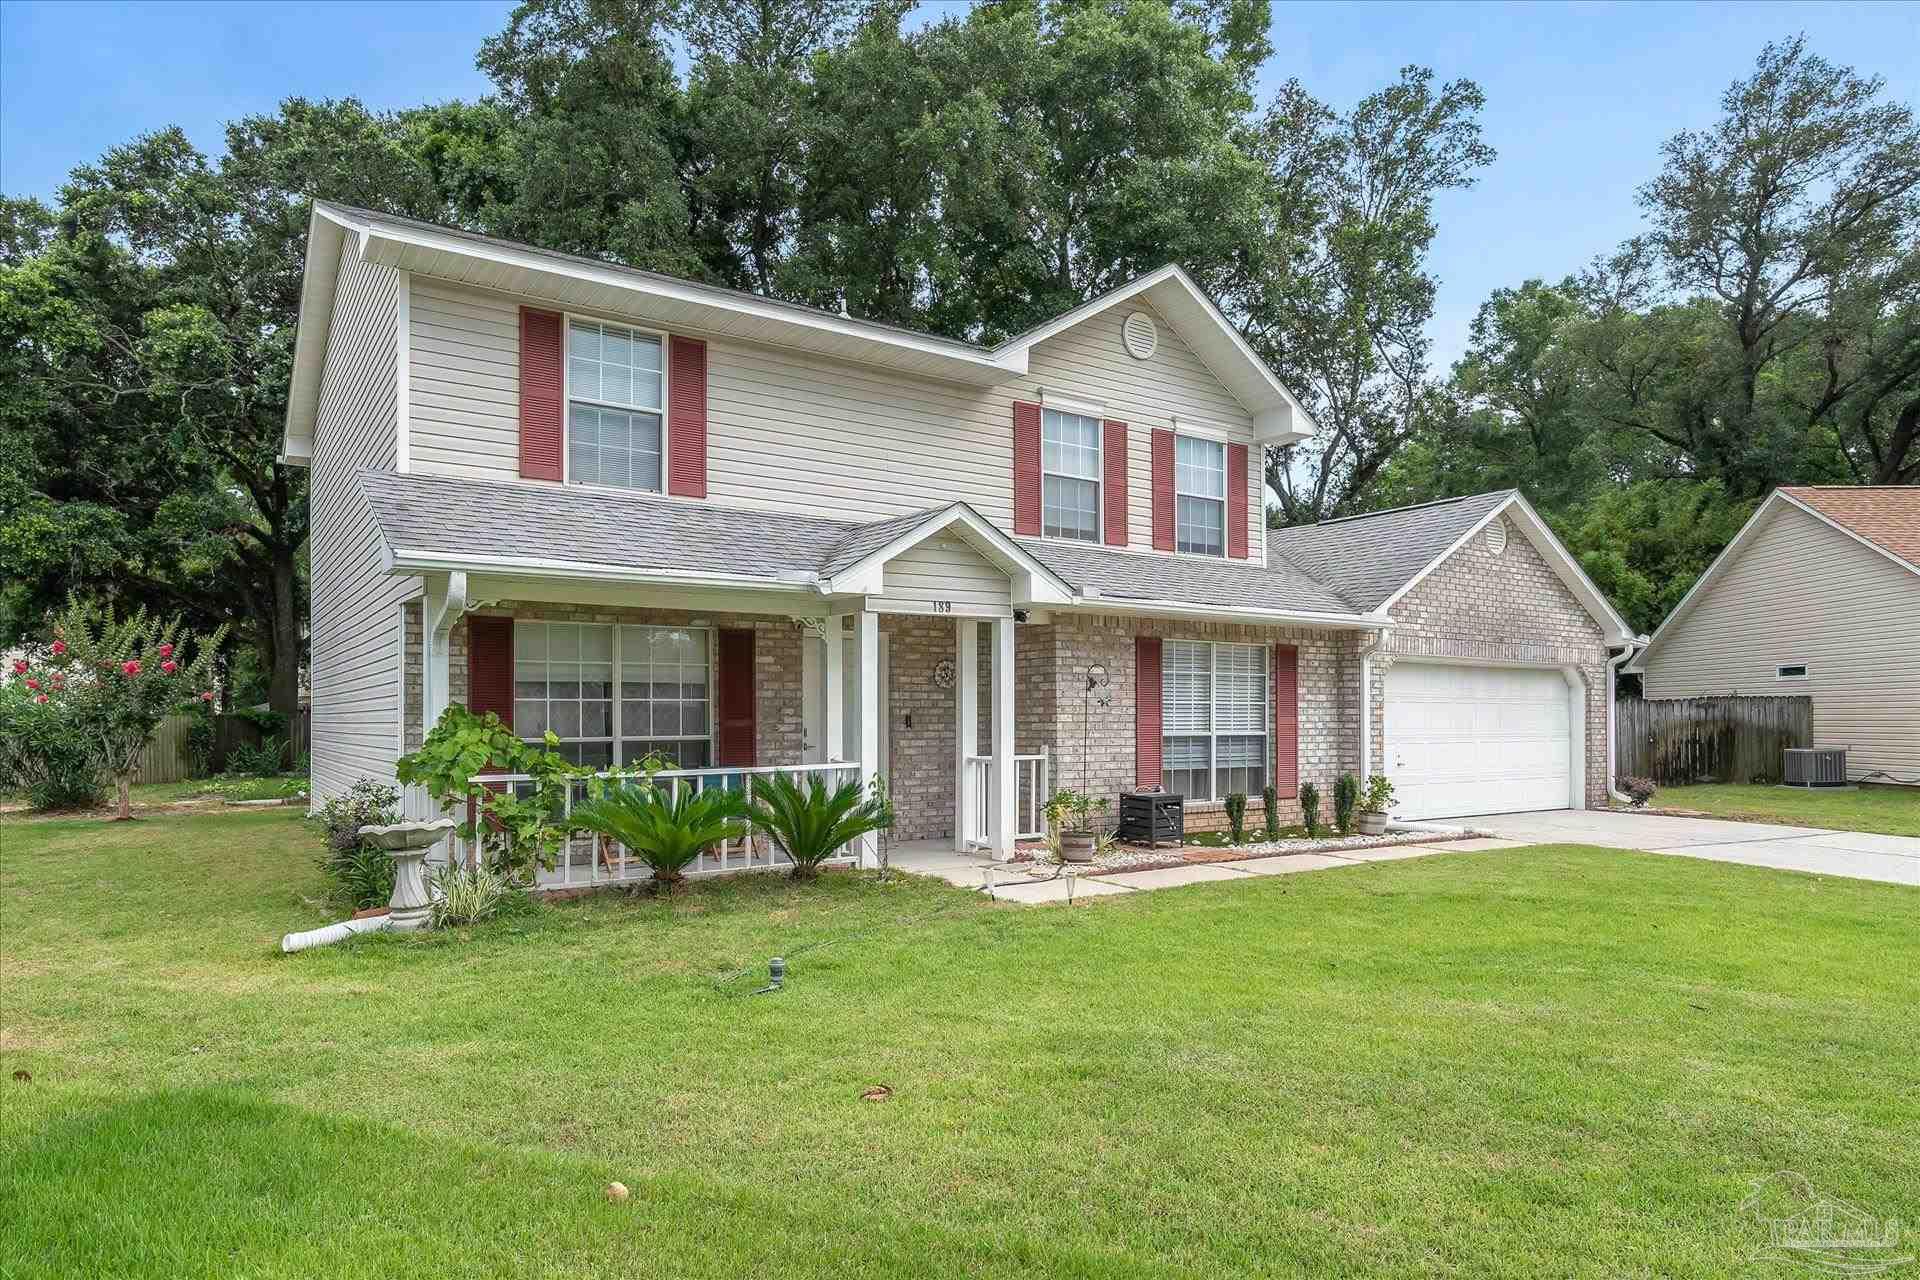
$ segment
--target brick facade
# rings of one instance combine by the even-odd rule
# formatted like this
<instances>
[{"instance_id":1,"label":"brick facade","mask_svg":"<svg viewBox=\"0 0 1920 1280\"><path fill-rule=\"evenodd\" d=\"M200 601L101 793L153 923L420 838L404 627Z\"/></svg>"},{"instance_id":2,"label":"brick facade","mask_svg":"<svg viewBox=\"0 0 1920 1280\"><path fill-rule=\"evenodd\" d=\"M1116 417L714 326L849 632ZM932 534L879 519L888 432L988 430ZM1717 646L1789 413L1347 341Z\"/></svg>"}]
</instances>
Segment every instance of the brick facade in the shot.
<instances>
[{"instance_id":1,"label":"brick facade","mask_svg":"<svg viewBox=\"0 0 1920 1280\"><path fill-rule=\"evenodd\" d=\"M1586 689L1586 794L1589 807L1606 806L1607 743L1606 668L1608 653L1602 629L1515 524L1504 514L1505 547L1495 554L1484 531L1443 561L1388 611L1396 624L1372 659L1372 769L1386 768L1385 677L1392 664L1403 657L1456 659L1465 663L1513 663L1576 669Z\"/></svg>"}]
</instances>

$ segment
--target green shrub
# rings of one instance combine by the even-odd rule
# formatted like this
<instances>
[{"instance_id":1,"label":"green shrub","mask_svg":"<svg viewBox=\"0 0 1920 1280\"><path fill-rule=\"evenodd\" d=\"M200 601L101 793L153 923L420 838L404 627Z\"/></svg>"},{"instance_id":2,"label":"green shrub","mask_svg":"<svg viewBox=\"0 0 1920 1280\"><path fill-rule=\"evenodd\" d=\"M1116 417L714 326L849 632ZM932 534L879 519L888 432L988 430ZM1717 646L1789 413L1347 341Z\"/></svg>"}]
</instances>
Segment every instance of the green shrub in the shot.
<instances>
[{"instance_id":1,"label":"green shrub","mask_svg":"<svg viewBox=\"0 0 1920 1280\"><path fill-rule=\"evenodd\" d=\"M243 744L235 746L228 752L225 771L230 775L265 777L278 775L282 770L287 744L284 738L267 736L260 743L252 745Z\"/></svg>"},{"instance_id":2,"label":"green shrub","mask_svg":"<svg viewBox=\"0 0 1920 1280\"><path fill-rule=\"evenodd\" d=\"M320 863L342 899L351 902L355 910L386 904L391 898L394 874L392 858L387 852L363 847L358 828L368 825L389 825L399 820L399 792L392 786L364 778L351 786L346 793L323 804L317 816L325 834L326 847Z\"/></svg>"},{"instance_id":3,"label":"green shrub","mask_svg":"<svg viewBox=\"0 0 1920 1280\"><path fill-rule=\"evenodd\" d=\"M643 781L610 790L572 811L574 826L615 840L650 868L655 880L669 892L684 880L685 868L709 849L746 834L744 798L736 791L716 786L699 791L687 785L656 786Z\"/></svg>"},{"instance_id":4,"label":"green shrub","mask_svg":"<svg viewBox=\"0 0 1920 1280\"><path fill-rule=\"evenodd\" d=\"M1237 845L1245 841L1245 815L1247 800L1245 793L1234 792L1225 797L1225 810L1229 823L1231 840Z\"/></svg>"},{"instance_id":5,"label":"green shrub","mask_svg":"<svg viewBox=\"0 0 1920 1280\"><path fill-rule=\"evenodd\" d=\"M753 802L746 812L752 825L771 834L793 861L792 875L796 880L815 877L821 863L861 836L885 830L892 825L892 812L883 795L871 794L855 779L830 790L826 780L816 773L801 781L789 775L775 774L755 780Z\"/></svg>"},{"instance_id":6,"label":"green shrub","mask_svg":"<svg viewBox=\"0 0 1920 1280\"><path fill-rule=\"evenodd\" d=\"M1354 812L1360 796L1360 787L1357 778L1352 773L1343 773L1336 780L1334 788L1333 811L1335 828L1339 834L1345 835L1351 832Z\"/></svg>"},{"instance_id":7,"label":"green shrub","mask_svg":"<svg viewBox=\"0 0 1920 1280\"><path fill-rule=\"evenodd\" d=\"M436 927L480 924L497 915L510 894L515 892L505 876L483 865L474 867L450 864L437 869L431 880L431 923Z\"/></svg>"},{"instance_id":8,"label":"green shrub","mask_svg":"<svg viewBox=\"0 0 1920 1280\"><path fill-rule=\"evenodd\" d=\"M1303 782L1299 789L1299 801L1302 809L1304 824L1310 837L1316 837L1322 832L1319 815L1320 797L1317 787L1312 782Z\"/></svg>"},{"instance_id":9,"label":"green shrub","mask_svg":"<svg viewBox=\"0 0 1920 1280\"><path fill-rule=\"evenodd\" d=\"M195 779L210 778L214 774L215 724L212 714L204 708L209 704L196 702L196 710L192 713L186 736L186 747L191 777Z\"/></svg>"},{"instance_id":10,"label":"green shrub","mask_svg":"<svg viewBox=\"0 0 1920 1280\"><path fill-rule=\"evenodd\" d=\"M1278 795L1275 787L1270 785L1263 789L1265 839L1270 842L1277 841L1280 837L1281 830L1278 818Z\"/></svg>"},{"instance_id":11,"label":"green shrub","mask_svg":"<svg viewBox=\"0 0 1920 1280\"><path fill-rule=\"evenodd\" d=\"M39 701L39 694L19 678L0 685L0 791L18 790L36 811L95 808L105 801L108 776L99 753L89 738L80 732L64 701Z\"/></svg>"}]
</instances>

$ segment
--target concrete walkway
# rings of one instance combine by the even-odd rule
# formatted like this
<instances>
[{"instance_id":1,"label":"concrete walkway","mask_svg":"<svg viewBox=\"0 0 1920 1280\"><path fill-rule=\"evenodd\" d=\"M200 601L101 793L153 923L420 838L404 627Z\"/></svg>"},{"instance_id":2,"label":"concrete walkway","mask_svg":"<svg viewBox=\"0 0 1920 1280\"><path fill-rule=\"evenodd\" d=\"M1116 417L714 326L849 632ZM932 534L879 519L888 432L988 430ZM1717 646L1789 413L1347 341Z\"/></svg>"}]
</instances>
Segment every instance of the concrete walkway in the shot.
<instances>
[{"instance_id":1,"label":"concrete walkway","mask_svg":"<svg viewBox=\"0 0 1920 1280\"><path fill-rule=\"evenodd\" d=\"M1303 853L1077 877L1072 888L1075 898L1110 896L1186 885L1302 872L1443 853L1520 847L1520 841L1501 839L1470 839L1347 850L1336 853ZM1036 881L1027 875L1028 864L1000 864L977 854L963 854L927 841L894 848L890 860L894 869L942 878L957 886L983 891L986 868L993 867L996 899L1035 904L1065 901L1069 885L1065 876Z\"/></svg>"},{"instance_id":2,"label":"concrete walkway","mask_svg":"<svg viewBox=\"0 0 1920 1280\"><path fill-rule=\"evenodd\" d=\"M1920 886L1920 838L1703 818L1673 817L1613 810L1561 810L1446 819L1522 843L1580 843L1909 885Z\"/></svg>"}]
</instances>

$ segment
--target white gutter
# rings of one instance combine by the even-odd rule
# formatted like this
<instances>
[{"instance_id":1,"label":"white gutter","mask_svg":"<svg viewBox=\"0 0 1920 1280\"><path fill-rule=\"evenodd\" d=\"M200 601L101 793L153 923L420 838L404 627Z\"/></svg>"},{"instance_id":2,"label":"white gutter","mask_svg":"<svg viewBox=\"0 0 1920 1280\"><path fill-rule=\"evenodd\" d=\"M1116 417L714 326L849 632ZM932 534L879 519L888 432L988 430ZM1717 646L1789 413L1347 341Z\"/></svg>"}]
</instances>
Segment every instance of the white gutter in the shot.
<instances>
[{"instance_id":1,"label":"white gutter","mask_svg":"<svg viewBox=\"0 0 1920 1280\"><path fill-rule=\"evenodd\" d=\"M621 568L597 562L460 553L448 555L401 548L391 553L391 571L409 573L456 572L492 572L500 575L584 579L646 585L742 587L789 592L815 592L820 588L815 574L785 578L661 568Z\"/></svg>"},{"instance_id":2,"label":"white gutter","mask_svg":"<svg viewBox=\"0 0 1920 1280\"><path fill-rule=\"evenodd\" d=\"M1077 593L1067 605L1053 607L1132 616L1191 617L1266 625L1288 625L1319 629L1386 630L1394 626L1393 619L1378 614L1357 615L1262 609L1239 608L1171 601L1107 597L1096 593Z\"/></svg>"},{"instance_id":3,"label":"white gutter","mask_svg":"<svg viewBox=\"0 0 1920 1280\"><path fill-rule=\"evenodd\" d=\"M1606 687L1608 728L1606 744L1607 759L1606 786L1608 796L1613 802L1631 804L1631 798L1617 789L1617 748L1616 679L1621 666L1650 642L1645 635L1632 638L1618 655L1609 658L1607 665L1607 683Z\"/></svg>"}]
</instances>

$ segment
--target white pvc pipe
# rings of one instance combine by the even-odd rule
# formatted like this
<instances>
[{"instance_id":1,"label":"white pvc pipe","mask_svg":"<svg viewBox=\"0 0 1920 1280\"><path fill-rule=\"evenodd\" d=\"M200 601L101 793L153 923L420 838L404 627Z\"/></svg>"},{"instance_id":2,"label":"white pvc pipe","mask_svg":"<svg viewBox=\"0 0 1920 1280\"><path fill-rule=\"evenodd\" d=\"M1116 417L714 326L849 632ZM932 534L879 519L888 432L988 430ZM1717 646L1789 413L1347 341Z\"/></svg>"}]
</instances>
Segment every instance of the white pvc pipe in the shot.
<instances>
[{"instance_id":1,"label":"white pvc pipe","mask_svg":"<svg viewBox=\"0 0 1920 1280\"><path fill-rule=\"evenodd\" d=\"M286 934L282 937L281 945L283 953L292 953L345 941L359 935L386 930L391 926L391 915L380 915L356 919L350 919L316 929Z\"/></svg>"}]
</instances>

